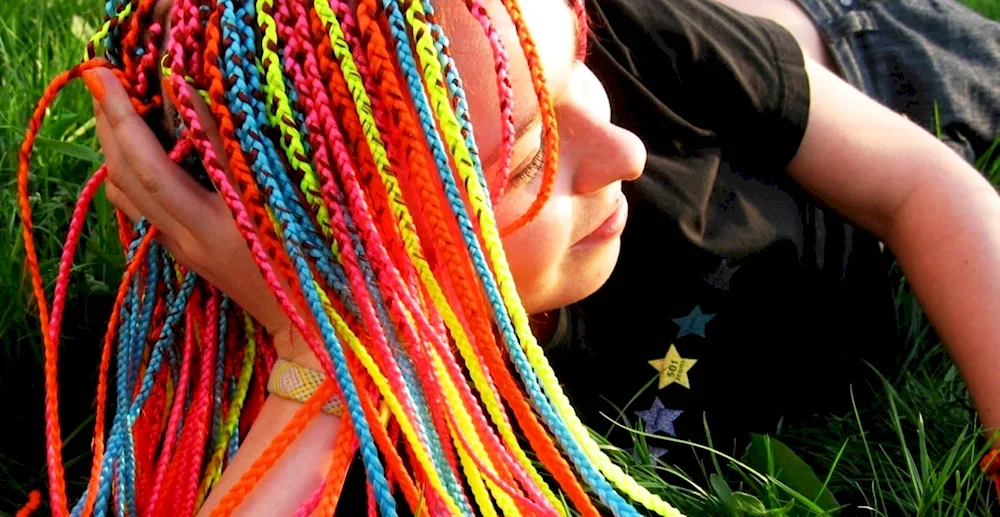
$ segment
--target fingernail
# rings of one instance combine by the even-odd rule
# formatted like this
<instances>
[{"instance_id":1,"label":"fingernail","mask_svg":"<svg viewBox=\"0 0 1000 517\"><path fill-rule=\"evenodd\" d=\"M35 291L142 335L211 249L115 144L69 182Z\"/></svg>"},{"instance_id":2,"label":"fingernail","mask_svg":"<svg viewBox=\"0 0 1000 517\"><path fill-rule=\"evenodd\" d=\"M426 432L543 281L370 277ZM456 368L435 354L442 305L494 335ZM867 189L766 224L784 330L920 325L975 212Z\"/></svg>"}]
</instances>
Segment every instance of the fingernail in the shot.
<instances>
[{"instance_id":1,"label":"fingernail","mask_svg":"<svg viewBox=\"0 0 1000 517\"><path fill-rule=\"evenodd\" d=\"M81 77L91 94L99 103L104 101L105 89L103 84L97 74L93 69L82 72Z\"/></svg>"}]
</instances>

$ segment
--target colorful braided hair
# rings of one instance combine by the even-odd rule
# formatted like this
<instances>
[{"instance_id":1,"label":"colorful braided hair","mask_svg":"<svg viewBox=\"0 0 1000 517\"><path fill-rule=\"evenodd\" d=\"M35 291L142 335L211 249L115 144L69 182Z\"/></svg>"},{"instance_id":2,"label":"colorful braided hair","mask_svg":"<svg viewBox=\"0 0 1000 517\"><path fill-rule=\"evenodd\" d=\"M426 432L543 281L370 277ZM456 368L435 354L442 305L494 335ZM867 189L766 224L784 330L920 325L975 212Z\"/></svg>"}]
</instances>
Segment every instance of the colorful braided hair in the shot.
<instances>
[{"instance_id":1,"label":"colorful braided hair","mask_svg":"<svg viewBox=\"0 0 1000 517\"><path fill-rule=\"evenodd\" d=\"M46 426L49 503L55 516L194 515L239 447L264 400L267 377L276 360L272 339L259 323L216 288L174 260L156 241L157 229L142 219L133 225L118 211L119 233L128 261L103 341L91 473L84 493L72 506L67 498L61 453L57 375L60 330L70 269L88 207L108 171L103 165L84 186L70 226L49 309L33 240L28 184L31 149L48 105L63 86L94 67L110 67L126 88L138 113L153 120L164 108L158 73L176 106L180 121L168 155L179 164L202 168L231 211L271 291L323 366L327 378L218 505L212 515L229 515L332 396L342 397L346 411L328 476L295 515L333 515L350 461L359 454L366 473L370 514L397 515L396 490L413 510L438 515L567 515L558 489L581 515L596 516L600 507L622 516L639 516L633 502L665 517L680 513L630 478L601 451L573 411L531 331L503 252L491 205L502 195L511 161L514 132L507 50L480 0L464 0L492 44L503 131L500 174L491 189L485 180L461 79L431 0L240 0L174 0L169 35L153 16L154 0L108 0L105 24L88 46L83 62L52 80L33 115L21 150L18 179L27 263L38 304L45 348ZM545 162L540 193L526 214L503 232L512 232L534 218L550 195L557 166L558 130L541 63L515 0L503 0L528 62L542 114ZM194 111L194 94L202 95L217 122L228 168L225 172ZM587 35L583 0L573 0L583 46ZM113 390L115 412L105 435L109 390ZM115 379L107 378L114 359Z\"/></svg>"}]
</instances>

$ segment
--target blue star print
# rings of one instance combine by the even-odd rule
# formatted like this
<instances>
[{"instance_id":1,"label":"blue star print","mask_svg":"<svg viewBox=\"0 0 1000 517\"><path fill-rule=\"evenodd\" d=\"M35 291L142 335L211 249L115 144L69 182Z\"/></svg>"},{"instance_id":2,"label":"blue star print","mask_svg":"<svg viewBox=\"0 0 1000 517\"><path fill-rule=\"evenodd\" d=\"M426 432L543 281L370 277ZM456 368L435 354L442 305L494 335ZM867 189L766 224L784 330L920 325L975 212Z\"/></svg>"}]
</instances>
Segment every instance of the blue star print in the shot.
<instances>
[{"instance_id":1,"label":"blue star print","mask_svg":"<svg viewBox=\"0 0 1000 517\"><path fill-rule=\"evenodd\" d=\"M675 318L671 319L679 326L677 337L678 338L688 335L697 335L701 337L705 337L705 325L714 318L716 314L706 314L702 312L700 306L696 306L687 316L680 318Z\"/></svg>"},{"instance_id":2,"label":"blue star print","mask_svg":"<svg viewBox=\"0 0 1000 517\"><path fill-rule=\"evenodd\" d=\"M641 411L636 411L636 413L642 420L644 424L644 431L650 433L663 432L670 436L676 436L674 425L674 421L684 412L680 410L667 409L658 397L654 401L652 406L649 410Z\"/></svg>"}]
</instances>

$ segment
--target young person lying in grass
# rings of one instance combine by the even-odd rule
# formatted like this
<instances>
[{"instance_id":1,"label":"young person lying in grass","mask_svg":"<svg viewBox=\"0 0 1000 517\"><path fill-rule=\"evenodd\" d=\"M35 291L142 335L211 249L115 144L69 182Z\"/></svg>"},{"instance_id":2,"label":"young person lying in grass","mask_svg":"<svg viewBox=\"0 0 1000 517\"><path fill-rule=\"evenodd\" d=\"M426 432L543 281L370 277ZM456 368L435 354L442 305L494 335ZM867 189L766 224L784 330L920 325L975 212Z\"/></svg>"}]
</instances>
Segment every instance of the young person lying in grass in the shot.
<instances>
[{"instance_id":1,"label":"young person lying in grass","mask_svg":"<svg viewBox=\"0 0 1000 517\"><path fill-rule=\"evenodd\" d=\"M591 33L585 56L581 25L563 0L532 0L521 5L551 91L561 142L558 174L551 197L537 217L502 240L524 307L536 317L536 332L583 420L595 427L651 382L626 415L643 421L647 431L699 441L705 415L713 431L732 437L773 427L778 418L828 411L847 396L847 383L865 377L861 359L890 357L897 338L880 239L894 252L964 377L986 427L1000 425L1000 349L993 344L1000 325L993 316L1000 308L1000 200L992 187L958 155L924 129L875 102L802 53L793 36L777 24L701 0L612 0L587 3ZM169 159L112 74L96 69L86 79L95 95L99 134L110 169L109 199L135 220L144 216L162 232L160 240L182 262L218 286L269 329L281 358L316 370L320 367L267 289L224 203ZM488 180L496 184L502 132L490 44L462 1L436 1L439 20L453 42ZM241 505L242 515L286 515L306 501L326 474L341 419L320 414ZM500 228L512 223L529 209L540 189L542 123L527 64L520 53L510 51L516 133L513 172L494 208ZM207 514L297 410L300 403L272 395L202 509ZM485 2L507 48L519 48L515 30L498 1ZM216 124L208 108L200 104L199 117L211 137ZM350 515L355 491L346 489L341 504ZM662 460L683 463L682 450L670 450Z\"/></svg>"}]
</instances>

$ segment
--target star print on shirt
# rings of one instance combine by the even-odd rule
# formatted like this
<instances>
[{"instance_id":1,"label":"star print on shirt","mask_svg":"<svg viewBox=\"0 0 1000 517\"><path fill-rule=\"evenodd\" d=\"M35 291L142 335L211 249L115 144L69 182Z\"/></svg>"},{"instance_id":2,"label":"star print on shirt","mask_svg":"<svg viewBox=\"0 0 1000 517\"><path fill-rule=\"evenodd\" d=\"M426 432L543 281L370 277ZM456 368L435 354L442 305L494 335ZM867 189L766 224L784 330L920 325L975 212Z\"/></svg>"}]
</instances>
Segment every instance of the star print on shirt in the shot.
<instances>
[{"instance_id":1,"label":"star print on shirt","mask_svg":"<svg viewBox=\"0 0 1000 517\"><path fill-rule=\"evenodd\" d=\"M649 433L662 432L670 436L676 436L674 422L683 412L682 410L675 410L666 408L658 397L656 397L650 409L642 411L634 412L640 417L644 424L644 431Z\"/></svg>"},{"instance_id":2,"label":"star print on shirt","mask_svg":"<svg viewBox=\"0 0 1000 517\"><path fill-rule=\"evenodd\" d=\"M716 314L707 314L703 313L699 305L694 308L687 316L680 318L675 318L671 319L680 327L676 337L679 338L688 335L697 335L701 337L705 337L705 325L714 318Z\"/></svg>"},{"instance_id":3,"label":"star print on shirt","mask_svg":"<svg viewBox=\"0 0 1000 517\"><path fill-rule=\"evenodd\" d=\"M705 281L714 287L721 290L726 291L730 291L730 284L733 277L742 266L729 267L728 259L723 259L717 270L713 273L704 277Z\"/></svg>"},{"instance_id":4,"label":"star print on shirt","mask_svg":"<svg viewBox=\"0 0 1000 517\"><path fill-rule=\"evenodd\" d=\"M688 371L693 368L697 360L682 358L676 349L675 345L671 345L667 353L663 359L651 360L647 362L659 372L660 371L658 389L662 390L671 384L676 383L686 388L690 389L690 384L688 376Z\"/></svg>"},{"instance_id":5,"label":"star print on shirt","mask_svg":"<svg viewBox=\"0 0 1000 517\"><path fill-rule=\"evenodd\" d=\"M669 452L668 449L652 446L647 446L647 453L649 457L648 465L654 465L656 460L660 458ZM633 448L632 450L633 458L638 462L643 460L643 459L638 448Z\"/></svg>"}]
</instances>

